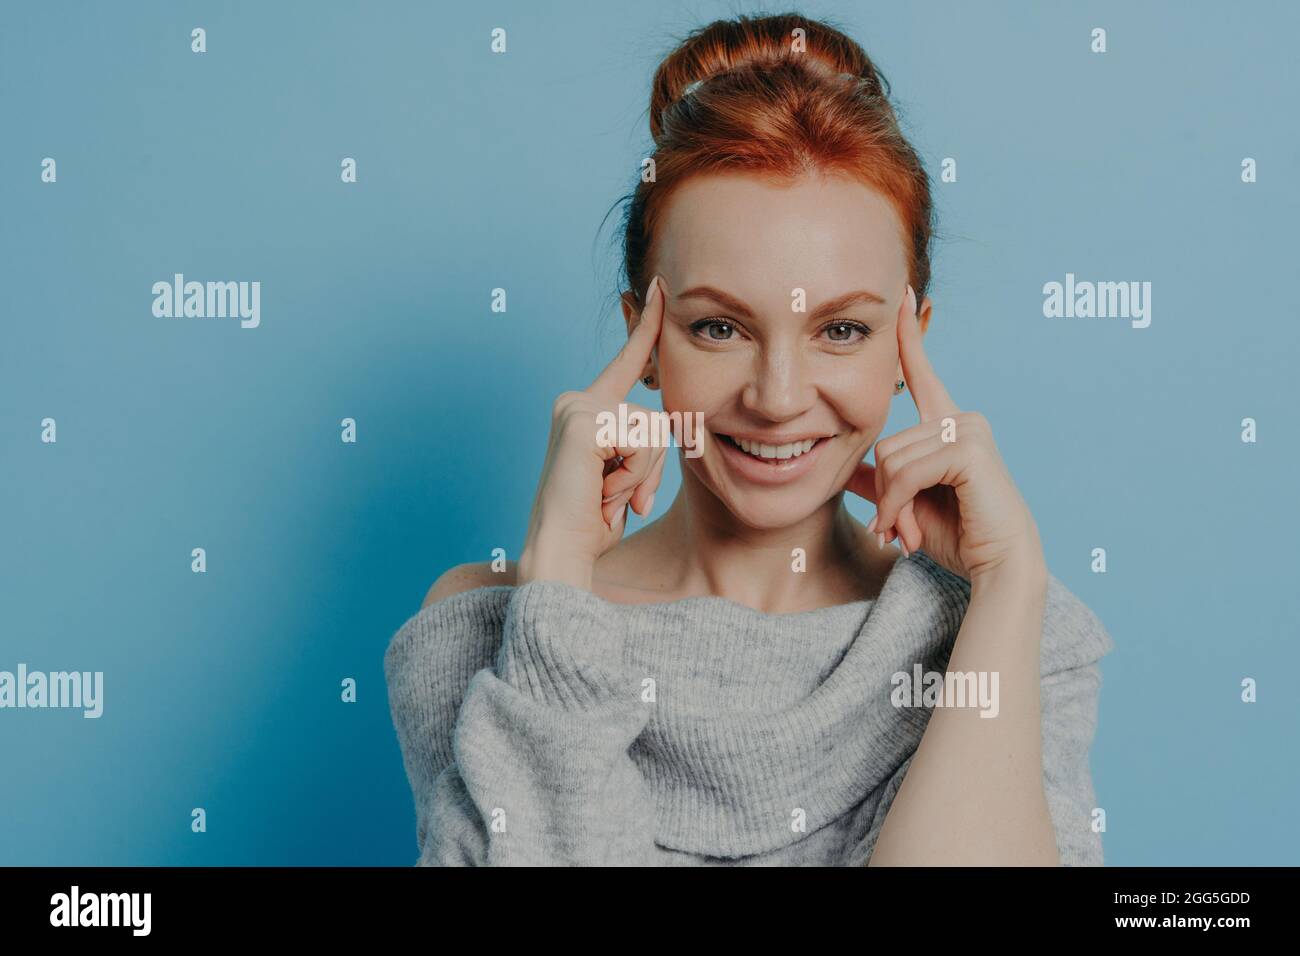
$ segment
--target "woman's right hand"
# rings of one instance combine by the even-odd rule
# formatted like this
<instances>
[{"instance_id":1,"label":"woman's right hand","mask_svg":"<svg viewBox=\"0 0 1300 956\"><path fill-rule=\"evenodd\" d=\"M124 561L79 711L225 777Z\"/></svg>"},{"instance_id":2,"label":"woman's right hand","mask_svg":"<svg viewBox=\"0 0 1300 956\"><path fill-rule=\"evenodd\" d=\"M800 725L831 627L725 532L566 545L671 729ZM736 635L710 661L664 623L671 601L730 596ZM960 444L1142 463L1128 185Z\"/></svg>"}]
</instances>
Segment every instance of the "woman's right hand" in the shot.
<instances>
[{"instance_id":1,"label":"woman's right hand","mask_svg":"<svg viewBox=\"0 0 1300 956\"><path fill-rule=\"evenodd\" d=\"M634 412L654 416L651 411L625 401L653 354L662 326L664 306L662 282L657 276L651 282L639 320L619 353L587 390L563 392L554 403L550 439L524 545L517 568L517 585L533 580L559 580L591 591L595 561L622 537L628 505L642 517L649 513L662 476L666 448L661 446L638 447L615 444L604 446L597 441L601 412L619 419L618 405L626 403L626 418L635 420Z\"/></svg>"}]
</instances>

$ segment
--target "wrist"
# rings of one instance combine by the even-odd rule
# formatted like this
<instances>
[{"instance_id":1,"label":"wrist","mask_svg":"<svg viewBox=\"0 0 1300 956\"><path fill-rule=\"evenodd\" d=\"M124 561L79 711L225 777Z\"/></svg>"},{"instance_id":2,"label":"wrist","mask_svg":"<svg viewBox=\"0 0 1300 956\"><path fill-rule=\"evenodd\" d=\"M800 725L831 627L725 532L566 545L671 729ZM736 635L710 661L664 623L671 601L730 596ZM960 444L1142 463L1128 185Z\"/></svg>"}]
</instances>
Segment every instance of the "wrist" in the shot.
<instances>
[{"instance_id":1,"label":"wrist","mask_svg":"<svg viewBox=\"0 0 1300 956\"><path fill-rule=\"evenodd\" d=\"M1012 554L997 564L980 571L971 578L972 593L993 590L1001 591L1012 590L1030 593L1045 592L1048 582L1048 569L1041 551L1026 551Z\"/></svg>"},{"instance_id":2,"label":"wrist","mask_svg":"<svg viewBox=\"0 0 1300 956\"><path fill-rule=\"evenodd\" d=\"M592 563L574 559L572 553L563 555L526 545L517 564L516 584L521 586L532 581L554 581L568 584L588 591L592 591L593 568Z\"/></svg>"}]
</instances>

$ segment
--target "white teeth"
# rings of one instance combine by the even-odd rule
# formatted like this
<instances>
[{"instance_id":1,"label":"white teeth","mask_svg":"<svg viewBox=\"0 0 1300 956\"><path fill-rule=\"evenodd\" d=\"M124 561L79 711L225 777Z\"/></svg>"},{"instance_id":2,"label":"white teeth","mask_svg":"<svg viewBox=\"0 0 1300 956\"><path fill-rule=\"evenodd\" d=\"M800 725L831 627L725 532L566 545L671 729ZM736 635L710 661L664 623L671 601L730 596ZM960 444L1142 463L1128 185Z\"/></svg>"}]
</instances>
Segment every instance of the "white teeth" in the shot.
<instances>
[{"instance_id":1,"label":"white teeth","mask_svg":"<svg viewBox=\"0 0 1300 956\"><path fill-rule=\"evenodd\" d=\"M787 459L799 456L811 450L817 439L811 439L777 446L755 442L744 439L733 439L740 448L751 455L767 459Z\"/></svg>"}]
</instances>

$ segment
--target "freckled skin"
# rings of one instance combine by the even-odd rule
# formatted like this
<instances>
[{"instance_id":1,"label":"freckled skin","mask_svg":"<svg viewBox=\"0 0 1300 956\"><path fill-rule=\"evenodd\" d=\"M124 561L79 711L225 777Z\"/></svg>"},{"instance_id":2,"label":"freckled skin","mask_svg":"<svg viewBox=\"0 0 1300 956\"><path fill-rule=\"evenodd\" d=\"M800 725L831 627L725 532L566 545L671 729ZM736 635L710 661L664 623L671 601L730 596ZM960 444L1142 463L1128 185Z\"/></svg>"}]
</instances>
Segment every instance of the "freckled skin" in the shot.
<instances>
[{"instance_id":1,"label":"freckled skin","mask_svg":"<svg viewBox=\"0 0 1300 956\"><path fill-rule=\"evenodd\" d=\"M841 553L862 529L841 506L840 492L885 426L901 375L896 323L909 279L902 225L889 202L865 184L845 177L810 174L782 186L746 174L726 173L692 177L675 190L666 207L645 275L661 275L667 291L663 328L647 374L654 374L666 412L703 413L703 456L682 458L683 487L668 516L607 552L596 569L610 596L640 587L647 560L676 565L709 563L708 554L682 559L682 550L705 549L712 539L742 539L753 550L800 546L815 550L835 538L829 553ZM788 485L762 486L739 478L719 455L717 433L784 433L836 435L821 449L811 473ZM678 301L678 294L701 284L715 287L742 301L754 315L748 318L705 298ZM858 302L831 316L813 320L812 313L822 303L861 288L883 296L885 303ZM885 568L878 554L862 554L850 593L873 590ZM690 325L708 317L725 322L731 332L713 327L726 341L711 341L708 328L693 336ZM846 587L824 572L821 583L806 582L805 590L825 587L831 600L845 596ZM865 339L857 332L826 330L848 320L872 329ZM638 318L635 305L624 298L624 314L630 330ZM919 309L922 330L928 326L932 305L927 297ZM794 289L804 290L804 312L794 312ZM667 580L690 576L666 571Z\"/></svg>"},{"instance_id":2,"label":"freckled skin","mask_svg":"<svg viewBox=\"0 0 1300 956\"><path fill-rule=\"evenodd\" d=\"M662 274L670 293L655 369L666 411L702 411L708 430L831 433L839 435L821 454L816 476L786 488L755 490L737 485L714 454L687 460L693 476L743 522L757 528L780 527L820 506L843 486L885 426L902 366L898 361L897 310L908 281L902 227L889 202L862 183L841 177L808 176L789 186L772 185L754 177L721 174L688 179L669 201L648 272ZM810 324L809 314L820 303L854 289L868 289L887 298L887 304L858 303L834 317L861 321L872 328L871 336L855 345L833 345ZM698 285L713 285L747 303L755 319L737 319L706 299L677 304L675 294ZM741 321L749 338L736 334L723 346L689 337L689 323L715 314ZM805 289L806 312L792 311L793 289ZM932 307L928 298L923 307L923 328Z\"/></svg>"},{"instance_id":3,"label":"freckled skin","mask_svg":"<svg viewBox=\"0 0 1300 956\"><path fill-rule=\"evenodd\" d=\"M735 481L716 454L688 460L692 475L745 524L755 528L780 528L816 509L840 490L886 424L900 368L895 323L908 279L900 223L888 202L863 184L842 178L809 177L792 186L771 185L752 177L725 175L689 179L671 199L650 271L662 274L670 293L657 356L665 410L702 411L706 429L809 432L839 435L820 454L816 474L789 486L758 490ZM756 315L742 320L749 339L737 335L721 349L691 338L686 327L693 320L724 313L715 303L699 300L677 304L674 294L700 284L715 286L744 301ZM810 313L819 303L860 287L886 297L887 305L860 303L833 318L860 320L872 329L872 335L855 345L833 345L810 322ZM792 289L804 289L807 312L792 311Z\"/></svg>"}]
</instances>

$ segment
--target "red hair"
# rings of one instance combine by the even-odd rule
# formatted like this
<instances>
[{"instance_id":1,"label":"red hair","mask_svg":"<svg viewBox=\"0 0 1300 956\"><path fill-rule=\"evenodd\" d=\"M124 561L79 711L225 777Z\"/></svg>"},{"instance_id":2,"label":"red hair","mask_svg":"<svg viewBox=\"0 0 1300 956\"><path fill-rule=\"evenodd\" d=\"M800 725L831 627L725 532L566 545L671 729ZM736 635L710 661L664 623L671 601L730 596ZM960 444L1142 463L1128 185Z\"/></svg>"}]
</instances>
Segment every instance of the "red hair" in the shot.
<instances>
[{"instance_id":1,"label":"red hair","mask_svg":"<svg viewBox=\"0 0 1300 956\"><path fill-rule=\"evenodd\" d=\"M632 196L624 221L623 270L632 295L640 309L650 276L646 273L657 226L673 190L692 175L724 171L751 173L781 184L813 171L845 175L872 187L890 202L903 226L909 280L921 301L930 283L930 250L934 213L927 175L915 151L903 136L889 98L889 86L860 45L825 22L788 14L715 21L689 35L657 68L651 89L650 128L654 143L654 182L641 181Z\"/></svg>"}]
</instances>

